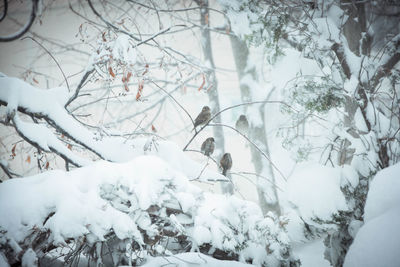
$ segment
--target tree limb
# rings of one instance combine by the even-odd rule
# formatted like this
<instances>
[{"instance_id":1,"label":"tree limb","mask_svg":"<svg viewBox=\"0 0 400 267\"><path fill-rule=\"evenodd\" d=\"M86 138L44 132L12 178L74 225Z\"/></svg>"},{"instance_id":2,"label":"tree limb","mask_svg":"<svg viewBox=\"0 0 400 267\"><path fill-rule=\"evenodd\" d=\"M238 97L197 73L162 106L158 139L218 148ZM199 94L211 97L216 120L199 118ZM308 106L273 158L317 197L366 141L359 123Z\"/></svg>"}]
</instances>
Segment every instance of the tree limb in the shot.
<instances>
[{"instance_id":1,"label":"tree limb","mask_svg":"<svg viewBox=\"0 0 400 267\"><path fill-rule=\"evenodd\" d=\"M338 43L334 43L331 47L331 48L335 53L341 65L343 71L347 78L348 79L352 78L351 77L351 71L345 56L343 47L342 45Z\"/></svg>"},{"instance_id":2,"label":"tree limb","mask_svg":"<svg viewBox=\"0 0 400 267\"><path fill-rule=\"evenodd\" d=\"M40 0L32 0L31 3L31 12L29 20L24 26L24 27L17 32L3 37L0 36L0 42L8 42L13 41L19 38L25 34L31 27L36 17L38 6L38 1ZM4 16L0 21L5 17L7 9L7 5L5 5L5 9ZM7 0L4 1L7 3Z\"/></svg>"}]
</instances>

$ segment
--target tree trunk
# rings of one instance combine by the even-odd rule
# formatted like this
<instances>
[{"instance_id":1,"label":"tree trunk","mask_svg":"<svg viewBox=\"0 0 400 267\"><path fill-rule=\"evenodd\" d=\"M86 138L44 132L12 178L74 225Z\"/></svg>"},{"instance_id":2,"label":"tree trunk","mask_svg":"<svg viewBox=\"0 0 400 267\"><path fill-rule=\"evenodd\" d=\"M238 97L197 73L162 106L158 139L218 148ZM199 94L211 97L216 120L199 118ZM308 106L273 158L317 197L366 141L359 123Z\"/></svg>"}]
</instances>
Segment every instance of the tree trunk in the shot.
<instances>
[{"instance_id":1,"label":"tree trunk","mask_svg":"<svg viewBox=\"0 0 400 267\"><path fill-rule=\"evenodd\" d=\"M231 35L230 39L234 56L236 68L239 80L240 81L247 75L250 75L251 79L258 83L258 78L255 67L248 67L249 51L246 43L235 36ZM278 194L275 186L267 183L261 177L257 177L257 188L259 203L264 215L271 211L279 216L281 213L279 202ZM253 125L251 116L249 119L249 137L259 148L263 150L268 157L270 157L268 142L265 127L264 105L260 105L259 112L262 121L262 125ZM262 175L265 173L268 178L275 184L275 178L272 165L264 159L259 151L255 147L250 145L252 160L257 174ZM243 102L252 102L251 88L245 83L240 82L241 98Z\"/></svg>"},{"instance_id":2,"label":"tree trunk","mask_svg":"<svg viewBox=\"0 0 400 267\"><path fill-rule=\"evenodd\" d=\"M207 87L210 106L213 115L214 114L220 111L220 107L218 91L218 83L215 72L215 64L214 62L211 44L211 39L209 27L209 19L208 0L196 0L195 2L201 7L200 11L201 29L201 40L202 48L204 59L207 64L208 69L205 71L207 80ZM215 155L217 159L220 159L225 152L224 138L223 127L213 127L213 133L216 145ZM233 194L233 183L221 183L221 189L224 194ZM212 121L217 124L221 123L221 118L222 117L218 116Z\"/></svg>"}]
</instances>

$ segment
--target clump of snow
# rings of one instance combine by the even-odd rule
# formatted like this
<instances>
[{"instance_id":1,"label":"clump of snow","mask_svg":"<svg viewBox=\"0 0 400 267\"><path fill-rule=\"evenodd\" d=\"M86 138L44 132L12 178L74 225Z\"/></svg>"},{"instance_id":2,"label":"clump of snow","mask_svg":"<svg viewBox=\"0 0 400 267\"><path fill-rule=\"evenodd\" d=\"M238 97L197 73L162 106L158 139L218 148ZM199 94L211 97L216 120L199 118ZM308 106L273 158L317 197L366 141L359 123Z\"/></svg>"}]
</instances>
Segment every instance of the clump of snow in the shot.
<instances>
[{"instance_id":1,"label":"clump of snow","mask_svg":"<svg viewBox=\"0 0 400 267\"><path fill-rule=\"evenodd\" d=\"M218 0L219 4L225 9L225 13L229 20L231 29L238 37L244 38L245 36L253 34L255 31L259 30L262 26L258 21L260 15L249 8L247 1L242 0L236 1Z\"/></svg>"},{"instance_id":2,"label":"clump of snow","mask_svg":"<svg viewBox=\"0 0 400 267\"><path fill-rule=\"evenodd\" d=\"M323 243L323 240L319 239L317 239L317 240L303 244L296 245L293 249L295 254L298 255L301 261L302 266L309 267L317 266L320 267L329 267L331 266L329 262L325 259L324 258L324 251L325 247Z\"/></svg>"},{"instance_id":3,"label":"clump of snow","mask_svg":"<svg viewBox=\"0 0 400 267\"><path fill-rule=\"evenodd\" d=\"M346 210L348 209L344 195L340 189L342 181L341 181L343 173L341 168L333 168L316 164L304 163L305 164L298 165L294 173L288 182L288 186L287 193L289 201L298 207L298 210L303 218L310 218L317 217L328 220L334 214L341 210Z\"/></svg>"},{"instance_id":4,"label":"clump of snow","mask_svg":"<svg viewBox=\"0 0 400 267\"><path fill-rule=\"evenodd\" d=\"M271 256L276 260L281 258L281 252L279 247L289 249L289 239L282 231L275 217L271 214L264 218L260 209L257 205L252 202L240 200L234 196L230 196L218 195L206 193L204 196L204 202L199 208L196 216L194 219L193 238L198 247L203 244L210 243L216 248L226 251L245 250L239 254L242 260L253 260L253 264L261 264L270 261ZM257 253L253 254L254 251L263 251L268 245L273 252L272 256L265 253Z\"/></svg>"},{"instance_id":5,"label":"clump of snow","mask_svg":"<svg viewBox=\"0 0 400 267\"><path fill-rule=\"evenodd\" d=\"M400 210L399 206L400 200L400 162L377 173L371 182L365 207L364 224L359 230L345 258L344 266L352 267L353 266L385 266L389 267L400 266L400 261L398 255L400 248L400 232L399 228L400 220Z\"/></svg>"},{"instance_id":6,"label":"clump of snow","mask_svg":"<svg viewBox=\"0 0 400 267\"><path fill-rule=\"evenodd\" d=\"M371 183L365 207L365 213L364 217L366 222L367 222L381 215L390 209L398 207L400 202L400 163L382 170L376 174Z\"/></svg>"},{"instance_id":7,"label":"clump of snow","mask_svg":"<svg viewBox=\"0 0 400 267\"><path fill-rule=\"evenodd\" d=\"M33 250L32 248L29 248L24 254L22 257L22 261L21 263L22 267L31 267L38 266L38 259L36 254Z\"/></svg>"},{"instance_id":8,"label":"clump of snow","mask_svg":"<svg viewBox=\"0 0 400 267\"><path fill-rule=\"evenodd\" d=\"M124 34L120 34L116 39L113 44L112 53L113 58L133 65L136 61L136 55L133 47L130 43L130 40L128 36Z\"/></svg>"},{"instance_id":9,"label":"clump of snow","mask_svg":"<svg viewBox=\"0 0 400 267\"><path fill-rule=\"evenodd\" d=\"M8 263L6 258L2 252L0 252L0 266L5 267L9 267L10 265Z\"/></svg>"},{"instance_id":10,"label":"clump of snow","mask_svg":"<svg viewBox=\"0 0 400 267\"><path fill-rule=\"evenodd\" d=\"M330 47L332 44L332 42L339 42L340 36L340 31L333 20L329 17L324 17L326 18L314 18L313 21L316 24L311 24L308 26L310 31L315 33L317 37L316 36L316 41L320 47ZM314 25L316 25L316 29L314 29Z\"/></svg>"}]
</instances>

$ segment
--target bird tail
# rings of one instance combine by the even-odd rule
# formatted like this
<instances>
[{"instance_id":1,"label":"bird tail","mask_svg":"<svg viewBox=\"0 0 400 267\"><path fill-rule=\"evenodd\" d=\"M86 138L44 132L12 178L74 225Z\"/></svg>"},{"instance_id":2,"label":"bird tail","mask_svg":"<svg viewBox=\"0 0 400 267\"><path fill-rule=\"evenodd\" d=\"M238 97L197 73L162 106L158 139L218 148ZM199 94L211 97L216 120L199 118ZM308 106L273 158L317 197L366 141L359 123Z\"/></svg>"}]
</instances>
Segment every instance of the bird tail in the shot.
<instances>
[{"instance_id":1,"label":"bird tail","mask_svg":"<svg viewBox=\"0 0 400 267\"><path fill-rule=\"evenodd\" d=\"M228 169L223 168L222 174L225 176L226 176L227 170Z\"/></svg>"}]
</instances>

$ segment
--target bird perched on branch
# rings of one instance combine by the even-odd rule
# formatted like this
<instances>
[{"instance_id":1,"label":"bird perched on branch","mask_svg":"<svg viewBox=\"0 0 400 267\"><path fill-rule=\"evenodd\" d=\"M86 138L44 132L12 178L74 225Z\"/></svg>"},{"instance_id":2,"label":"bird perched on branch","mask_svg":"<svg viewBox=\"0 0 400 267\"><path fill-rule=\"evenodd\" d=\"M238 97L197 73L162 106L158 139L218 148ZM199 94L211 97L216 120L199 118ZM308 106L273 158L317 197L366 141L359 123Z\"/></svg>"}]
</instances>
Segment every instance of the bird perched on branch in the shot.
<instances>
[{"instance_id":1,"label":"bird perched on branch","mask_svg":"<svg viewBox=\"0 0 400 267\"><path fill-rule=\"evenodd\" d=\"M240 132L244 134L248 134L249 127L249 123L246 116L242 114L238 119L236 122L235 128Z\"/></svg>"},{"instance_id":2,"label":"bird perched on branch","mask_svg":"<svg viewBox=\"0 0 400 267\"><path fill-rule=\"evenodd\" d=\"M227 171L231 169L232 165L232 159L230 153L225 153L221 159L220 161L220 165L222 168L222 173L225 177L227 172Z\"/></svg>"},{"instance_id":3,"label":"bird perched on branch","mask_svg":"<svg viewBox=\"0 0 400 267\"><path fill-rule=\"evenodd\" d=\"M211 111L209 107L208 106L204 106L202 109L202 110L196 118L194 122L194 127L192 131L197 127L197 126L202 125L208 122L211 117Z\"/></svg>"},{"instance_id":4,"label":"bird perched on branch","mask_svg":"<svg viewBox=\"0 0 400 267\"><path fill-rule=\"evenodd\" d=\"M209 156L214 152L215 146L215 141L213 137L209 137L202 143L201 147L201 151L204 155Z\"/></svg>"}]
</instances>

